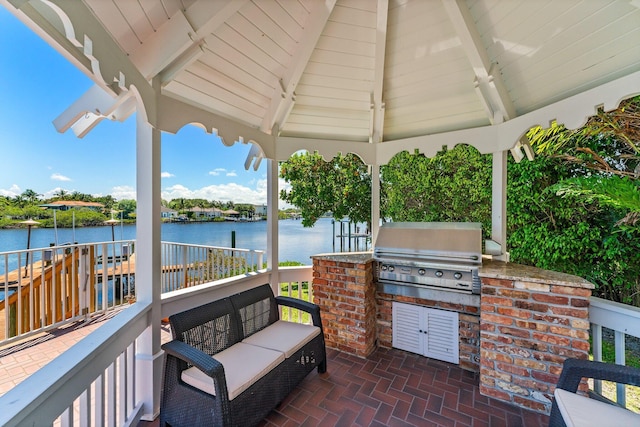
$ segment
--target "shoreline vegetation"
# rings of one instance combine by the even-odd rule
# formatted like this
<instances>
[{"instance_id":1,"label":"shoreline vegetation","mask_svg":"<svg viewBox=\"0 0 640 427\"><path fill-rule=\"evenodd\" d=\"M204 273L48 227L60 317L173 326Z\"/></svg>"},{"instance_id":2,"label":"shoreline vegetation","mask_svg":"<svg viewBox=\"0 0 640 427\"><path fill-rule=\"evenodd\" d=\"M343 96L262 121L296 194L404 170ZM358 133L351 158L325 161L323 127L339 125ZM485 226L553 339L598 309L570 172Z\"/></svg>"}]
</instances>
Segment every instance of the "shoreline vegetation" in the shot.
<instances>
[{"instance_id":1,"label":"shoreline vegetation","mask_svg":"<svg viewBox=\"0 0 640 427\"><path fill-rule=\"evenodd\" d=\"M127 199L118 201L111 196L97 197L80 193L68 193L62 189L52 198L46 199L32 190L26 190L16 197L0 196L0 229L13 229L26 228L25 220L37 221L37 228L61 228L109 226L111 222L128 225L136 223L136 201ZM191 223L236 221L241 222L252 222L266 219L266 205L241 204L232 202L211 201L203 199L174 199L169 201L162 200L162 222ZM296 209L285 209L278 212L279 219L300 218L300 211Z\"/></svg>"}]
</instances>

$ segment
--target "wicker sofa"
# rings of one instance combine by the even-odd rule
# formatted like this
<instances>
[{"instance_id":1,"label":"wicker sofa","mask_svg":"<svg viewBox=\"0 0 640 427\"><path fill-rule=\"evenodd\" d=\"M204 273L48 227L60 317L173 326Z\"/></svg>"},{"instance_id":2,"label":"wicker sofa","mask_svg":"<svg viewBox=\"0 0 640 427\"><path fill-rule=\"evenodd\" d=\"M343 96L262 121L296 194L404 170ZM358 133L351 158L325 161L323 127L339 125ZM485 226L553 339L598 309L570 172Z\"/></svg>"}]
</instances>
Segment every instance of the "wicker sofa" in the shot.
<instances>
[{"instance_id":1,"label":"wicker sofa","mask_svg":"<svg viewBox=\"0 0 640 427\"><path fill-rule=\"evenodd\" d=\"M281 402L304 377L316 367L320 373L326 372L326 353L319 308L314 304L288 297L275 297L268 284L170 316L173 340L162 347L165 352L164 379L161 401L160 426L251 426L256 424ZM310 313L313 325L309 325L279 320L279 305L298 309Z\"/></svg>"},{"instance_id":2,"label":"wicker sofa","mask_svg":"<svg viewBox=\"0 0 640 427\"><path fill-rule=\"evenodd\" d=\"M589 393L589 397L581 395L576 393L582 378L588 378L605 380L628 385L640 386L640 369L628 366L569 358L564 361L562 372L555 390L549 423L550 427L606 426L624 427L629 426L640 426L640 414L629 411L595 393Z\"/></svg>"}]
</instances>

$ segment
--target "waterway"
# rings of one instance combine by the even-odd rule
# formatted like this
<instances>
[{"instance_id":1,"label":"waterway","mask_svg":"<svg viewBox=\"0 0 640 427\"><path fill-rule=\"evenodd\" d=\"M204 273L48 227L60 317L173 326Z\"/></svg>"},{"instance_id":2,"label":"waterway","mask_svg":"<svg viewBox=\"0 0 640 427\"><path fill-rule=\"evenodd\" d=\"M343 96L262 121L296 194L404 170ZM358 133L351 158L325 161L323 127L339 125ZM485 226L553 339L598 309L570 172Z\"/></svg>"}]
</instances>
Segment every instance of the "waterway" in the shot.
<instances>
[{"instance_id":1,"label":"waterway","mask_svg":"<svg viewBox=\"0 0 640 427\"><path fill-rule=\"evenodd\" d=\"M227 247L232 247L232 231L235 231L235 247L241 248L267 251L267 221L256 222L212 222L190 223L163 223L161 230L161 241ZM311 264L311 255L341 251L340 239L333 236L340 234L340 223L328 218L320 218L312 228L303 227L300 220L287 219L279 221L279 261L296 261L306 265ZM30 248L45 248L56 242L60 244L75 242L80 243L90 243L111 241L112 229L109 225L99 227L77 227L73 229L32 228L31 233ZM0 229L0 253L26 249L27 237L27 229ZM113 230L115 240L132 240L136 238L136 225L116 225ZM358 249L363 250L364 239L360 239ZM345 238L342 248L348 251L348 244ZM350 248L356 250L353 239Z\"/></svg>"}]
</instances>

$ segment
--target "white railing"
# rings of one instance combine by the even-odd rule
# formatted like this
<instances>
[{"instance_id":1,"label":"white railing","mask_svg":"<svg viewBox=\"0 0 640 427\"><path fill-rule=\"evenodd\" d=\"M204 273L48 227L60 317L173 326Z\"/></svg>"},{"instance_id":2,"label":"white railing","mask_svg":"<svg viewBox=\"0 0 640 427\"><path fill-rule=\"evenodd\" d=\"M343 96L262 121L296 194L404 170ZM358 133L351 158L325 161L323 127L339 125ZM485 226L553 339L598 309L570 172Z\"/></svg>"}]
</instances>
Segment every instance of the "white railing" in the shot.
<instances>
[{"instance_id":1,"label":"white railing","mask_svg":"<svg viewBox=\"0 0 640 427\"><path fill-rule=\"evenodd\" d=\"M127 297L133 294L135 267L132 241L119 241L87 244L72 244L20 251L0 253L0 345L5 344L85 318L93 313L105 311L127 303Z\"/></svg>"},{"instance_id":2,"label":"white railing","mask_svg":"<svg viewBox=\"0 0 640 427\"><path fill-rule=\"evenodd\" d=\"M124 426L136 426L143 414L142 397L136 394L136 390L150 390L161 385L161 378L155 378L153 384L144 385L139 382L150 380L143 378L136 366L137 341L151 324L149 314L152 306L134 303L70 349L2 396L0 407L0 426L36 425L41 426L101 426L105 425ZM219 299L270 282L270 272L260 271L224 279L203 285L169 292L162 295L161 312L162 318L199 305L204 301ZM299 267L285 267L279 270L280 288L293 297L300 295L306 300L310 294L300 291L309 287L312 279L312 266ZM303 321L302 316L298 316L297 321Z\"/></svg>"},{"instance_id":3,"label":"white railing","mask_svg":"<svg viewBox=\"0 0 640 427\"><path fill-rule=\"evenodd\" d=\"M313 270L312 266L297 266L293 267L279 267L279 283L280 281L279 295L288 296L304 300L304 301L313 302L312 284L313 274ZM283 308L280 316L284 320L307 323L310 322L309 316L295 309Z\"/></svg>"},{"instance_id":4,"label":"white railing","mask_svg":"<svg viewBox=\"0 0 640 427\"><path fill-rule=\"evenodd\" d=\"M86 244L73 244L36 249L0 253L0 346L94 315L135 301L135 241L117 241ZM263 260L263 251L162 242L162 263L161 288L163 293L260 270Z\"/></svg>"},{"instance_id":5,"label":"white railing","mask_svg":"<svg viewBox=\"0 0 640 427\"><path fill-rule=\"evenodd\" d=\"M614 330L614 338L615 360L615 364L625 365L626 339L626 334L640 339L640 308L601 299L602 298L592 297L589 310L589 319L591 323L591 328L593 352L594 361L602 361L603 355L603 348L602 327ZM618 403L623 406L626 406L626 388L624 384L618 384L616 388L616 398ZM600 394L602 393L602 384L599 380L594 382L594 391Z\"/></svg>"},{"instance_id":6,"label":"white railing","mask_svg":"<svg viewBox=\"0 0 640 427\"><path fill-rule=\"evenodd\" d=\"M136 426L142 415L142 406L136 392L136 383L140 377L135 365L136 341L149 325L149 307L138 303L121 312L98 329L12 389L3 396L0 414L0 426L74 426Z\"/></svg>"},{"instance_id":7,"label":"white railing","mask_svg":"<svg viewBox=\"0 0 640 427\"><path fill-rule=\"evenodd\" d=\"M163 268L162 281L162 289L163 293L230 277L257 271L262 269L264 251L186 244L167 242L162 242L162 264Z\"/></svg>"}]
</instances>

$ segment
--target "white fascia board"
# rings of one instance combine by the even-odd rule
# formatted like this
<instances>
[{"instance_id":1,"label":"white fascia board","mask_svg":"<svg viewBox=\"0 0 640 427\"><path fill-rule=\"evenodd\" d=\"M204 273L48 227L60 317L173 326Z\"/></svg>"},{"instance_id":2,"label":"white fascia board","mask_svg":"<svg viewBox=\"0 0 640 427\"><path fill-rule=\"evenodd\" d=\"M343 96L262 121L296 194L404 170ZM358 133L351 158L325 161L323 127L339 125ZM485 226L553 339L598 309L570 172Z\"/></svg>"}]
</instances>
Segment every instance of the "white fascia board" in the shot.
<instances>
[{"instance_id":1,"label":"white fascia board","mask_svg":"<svg viewBox=\"0 0 640 427\"><path fill-rule=\"evenodd\" d=\"M325 159L331 159L340 153L344 155L350 153L358 155L365 164L375 164L376 152L376 144L370 144L367 142L361 142L345 140L329 140L308 138L286 137L278 137L276 140L276 160L281 161L287 160L295 153L302 150L312 153L316 151Z\"/></svg>"},{"instance_id":2,"label":"white fascia board","mask_svg":"<svg viewBox=\"0 0 640 427\"><path fill-rule=\"evenodd\" d=\"M618 107L621 101L632 96L640 94L640 71L633 73L602 85L520 116L500 124L388 141L377 145L376 154L378 164L386 164L396 154L405 150L411 153L417 150L429 157L433 156L445 146L451 149L457 144L463 143L471 145L484 154L500 152L513 149L530 128L537 125L549 127L552 121L556 121L570 129L574 129L584 125L588 118L596 114L599 107L603 107L605 111L610 111Z\"/></svg>"},{"instance_id":3,"label":"white fascia board","mask_svg":"<svg viewBox=\"0 0 640 427\"><path fill-rule=\"evenodd\" d=\"M274 137L253 127L241 123L229 118L216 114L162 94L159 99L158 106L158 118L157 123L158 129L175 134L184 126L190 124L196 124L203 128L209 133L218 135L226 146L231 146L238 142L247 143L254 142L260 146L266 158L274 158L275 152Z\"/></svg>"}]
</instances>

